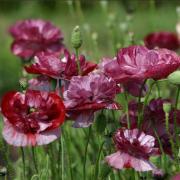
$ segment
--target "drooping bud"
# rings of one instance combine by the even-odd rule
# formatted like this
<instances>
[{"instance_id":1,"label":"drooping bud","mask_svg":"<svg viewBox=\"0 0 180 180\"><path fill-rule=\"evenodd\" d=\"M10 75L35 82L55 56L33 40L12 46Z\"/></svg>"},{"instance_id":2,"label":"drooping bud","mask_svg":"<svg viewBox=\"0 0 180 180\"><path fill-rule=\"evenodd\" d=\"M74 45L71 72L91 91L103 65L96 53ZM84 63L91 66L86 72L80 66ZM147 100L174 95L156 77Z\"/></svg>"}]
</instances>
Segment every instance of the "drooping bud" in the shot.
<instances>
[{"instance_id":1,"label":"drooping bud","mask_svg":"<svg viewBox=\"0 0 180 180\"><path fill-rule=\"evenodd\" d=\"M82 37L81 32L79 26L77 26L73 29L71 37L71 43L73 47L73 48L78 49L81 47L82 43Z\"/></svg>"},{"instance_id":2,"label":"drooping bud","mask_svg":"<svg viewBox=\"0 0 180 180\"><path fill-rule=\"evenodd\" d=\"M176 85L180 85L180 70L176 71L172 73L168 76L168 80L171 84L172 83Z\"/></svg>"},{"instance_id":3,"label":"drooping bud","mask_svg":"<svg viewBox=\"0 0 180 180\"><path fill-rule=\"evenodd\" d=\"M163 111L166 113L170 113L171 109L171 103L167 102L163 103Z\"/></svg>"}]
</instances>

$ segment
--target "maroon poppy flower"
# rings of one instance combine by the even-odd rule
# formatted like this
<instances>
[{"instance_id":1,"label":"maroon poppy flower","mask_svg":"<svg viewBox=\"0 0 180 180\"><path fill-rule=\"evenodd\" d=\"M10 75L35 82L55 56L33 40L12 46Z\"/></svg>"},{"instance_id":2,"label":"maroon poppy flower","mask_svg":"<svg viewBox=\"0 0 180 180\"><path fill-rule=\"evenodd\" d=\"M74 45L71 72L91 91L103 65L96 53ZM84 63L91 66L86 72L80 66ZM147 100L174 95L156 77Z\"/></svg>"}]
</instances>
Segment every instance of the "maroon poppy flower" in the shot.
<instances>
[{"instance_id":1,"label":"maroon poppy flower","mask_svg":"<svg viewBox=\"0 0 180 180\"><path fill-rule=\"evenodd\" d=\"M55 140L59 137L60 133L60 128L59 130L60 125L64 122L65 114L65 108L63 103L59 96L54 93L50 93L32 90L28 90L25 94L18 92L13 91L8 93L3 97L2 104L2 113L4 117L4 123L3 136L6 141L10 144L16 146L31 146L47 144Z\"/></svg>"},{"instance_id":2,"label":"maroon poppy flower","mask_svg":"<svg viewBox=\"0 0 180 180\"><path fill-rule=\"evenodd\" d=\"M64 93L64 102L66 109L69 114L70 117L75 120L74 127L87 127L92 123L94 115L94 112L99 110L102 109L119 109L120 107L114 100L116 93L116 85L115 80L114 82L112 78L108 78L104 75L102 74L98 74L92 73L87 76L74 76L71 80L68 88Z\"/></svg>"},{"instance_id":3,"label":"maroon poppy flower","mask_svg":"<svg viewBox=\"0 0 180 180\"><path fill-rule=\"evenodd\" d=\"M154 147L155 143L155 139L153 136L147 135L143 132L142 132L137 129L127 130L129 129L120 129L115 133L114 137L114 141L117 151L117 152L112 154L108 156L106 156L106 162L111 166L116 169L130 168L134 168L137 171L155 171L156 167L149 161L150 156L158 154L157 153L158 149Z\"/></svg>"},{"instance_id":4,"label":"maroon poppy flower","mask_svg":"<svg viewBox=\"0 0 180 180\"><path fill-rule=\"evenodd\" d=\"M123 48L118 52L117 59L121 72L121 76L119 78L119 82L123 83L135 80L142 81L146 79L151 78L155 80L166 78L169 74L176 70L180 65L180 58L175 52L165 49L148 50L146 47L142 46L131 46L127 48Z\"/></svg>"},{"instance_id":5,"label":"maroon poppy flower","mask_svg":"<svg viewBox=\"0 0 180 180\"><path fill-rule=\"evenodd\" d=\"M171 32L153 32L155 33L151 33L147 35L144 39L145 46L149 48L150 49L157 48L155 47L170 49L170 50L174 50L178 49L180 44L179 43L178 38L176 34Z\"/></svg>"},{"instance_id":6,"label":"maroon poppy flower","mask_svg":"<svg viewBox=\"0 0 180 180\"><path fill-rule=\"evenodd\" d=\"M72 76L74 76L78 75L78 71L77 62L74 54L70 55L68 51L66 49L64 52L64 58L60 59L55 56L55 55L43 52L38 54L34 59L34 63L33 64L29 66L25 66L25 68L28 73L37 74L41 74L46 75L53 78L57 79L61 79L70 80ZM82 55L81 54L79 58L81 70L81 75L87 75L87 74L95 69L97 65L96 64L85 60L85 57Z\"/></svg>"},{"instance_id":7,"label":"maroon poppy flower","mask_svg":"<svg viewBox=\"0 0 180 180\"><path fill-rule=\"evenodd\" d=\"M29 59L31 58L39 52L43 51L44 52L55 53L53 54L59 55L62 51L64 49L64 45L62 44L63 38L63 36L61 32L58 28L51 24L51 22L40 20L41 19L35 20L32 19L28 20L15 22L17 23L11 27L10 28L10 33L14 39L14 40L11 47L12 52L17 56L18 56L24 59Z\"/></svg>"},{"instance_id":8,"label":"maroon poppy flower","mask_svg":"<svg viewBox=\"0 0 180 180\"><path fill-rule=\"evenodd\" d=\"M142 128L145 133L153 136L156 137L155 146L159 148L159 146L158 138L160 138L161 142L164 152L170 155L172 155L172 151L171 147L170 138L165 126L165 114L163 110L163 104L169 102L167 103L171 103L172 102L168 99L164 99L158 98L159 99L154 99L150 101L149 105L144 108L144 112L143 121L141 125ZM129 116L130 120L131 128L137 128L138 114L138 105L139 104L134 101L133 101L129 103ZM174 111L173 107L169 115L169 132L173 138L174 136L175 138L174 127L174 123L175 111L177 114L177 127L179 127L180 125L180 115L179 117L180 111L178 110ZM121 124L125 127L127 127L127 119L125 114L124 116L122 116L120 120ZM158 137L157 139L157 134L158 136Z\"/></svg>"}]
</instances>

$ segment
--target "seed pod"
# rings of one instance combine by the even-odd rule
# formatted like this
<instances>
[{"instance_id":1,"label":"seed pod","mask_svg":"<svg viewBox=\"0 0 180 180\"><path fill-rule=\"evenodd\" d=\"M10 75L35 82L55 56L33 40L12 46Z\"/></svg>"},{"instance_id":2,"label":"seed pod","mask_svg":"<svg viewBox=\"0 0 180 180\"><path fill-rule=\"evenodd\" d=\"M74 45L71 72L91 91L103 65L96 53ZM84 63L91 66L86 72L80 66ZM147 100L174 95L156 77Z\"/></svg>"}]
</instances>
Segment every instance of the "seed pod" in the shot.
<instances>
[{"instance_id":1,"label":"seed pod","mask_svg":"<svg viewBox=\"0 0 180 180\"><path fill-rule=\"evenodd\" d=\"M71 43L73 47L73 48L78 49L81 47L82 43L82 37L81 32L79 26L77 26L73 29L71 37Z\"/></svg>"},{"instance_id":2,"label":"seed pod","mask_svg":"<svg viewBox=\"0 0 180 180\"><path fill-rule=\"evenodd\" d=\"M171 109L171 103L165 102L167 103L163 103L163 111L166 113L170 113Z\"/></svg>"},{"instance_id":3,"label":"seed pod","mask_svg":"<svg viewBox=\"0 0 180 180\"><path fill-rule=\"evenodd\" d=\"M176 85L180 85L180 71L176 71L172 73L168 76L168 81Z\"/></svg>"}]
</instances>

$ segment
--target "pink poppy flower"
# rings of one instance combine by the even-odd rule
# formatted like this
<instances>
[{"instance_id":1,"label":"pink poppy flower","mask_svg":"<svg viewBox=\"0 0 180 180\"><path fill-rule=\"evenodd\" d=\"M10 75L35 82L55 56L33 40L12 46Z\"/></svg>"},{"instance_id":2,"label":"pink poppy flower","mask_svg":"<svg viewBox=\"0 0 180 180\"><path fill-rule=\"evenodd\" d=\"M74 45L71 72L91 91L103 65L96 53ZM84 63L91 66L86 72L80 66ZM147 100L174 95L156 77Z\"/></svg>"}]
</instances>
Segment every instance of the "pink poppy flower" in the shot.
<instances>
[{"instance_id":1,"label":"pink poppy flower","mask_svg":"<svg viewBox=\"0 0 180 180\"><path fill-rule=\"evenodd\" d=\"M143 121L141 126L143 130L145 133L153 136L156 137L155 146L159 148L159 143L156 135L156 133L161 141L161 142L164 152L170 155L172 155L172 148L171 146L169 134L167 132L165 125L165 114L163 110L163 104L167 102L172 102L168 99L164 99L158 98L160 99L154 99L150 101L149 105L145 107L144 112ZM138 114L138 103L137 103L133 101L129 103L129 116L130 120L131 128L137 128ZM177 125L179 128L180 124L180 111L176 109L176 112L172 107L172 109L169 115L169 131L172 137L175 137L174 128L174 121L175 111L177 114ZM127 120L126 115L125 115L120 118L120 123L125 127L127 127Z\"/></svg>"},{"instance_id":2,"label":"pink poppy flower","mask_svg":"<svg viewBox=\"0 0 180 180\"><path fill-rule=\"evenodd\" d=\"M74 120L75 120L74 127L87 127L92 124L92 123L94 116L94 112L99 110L102 109L119 109L120 107L114 100L116 93L116 85L115 81L111 78L109 78L102 74L98 74L92 73L87 76L74 76L71 80L68 88L64 93L64 103L67 111L70 117Z\"/></svg>"},{"instance_id":3,"label":"pink poppy flower","mask_svg":"<svg viewBox=\"0 0 180 180\"><path fill-rule=\"evenodd\" d=\"M56 27L48 21L44 21L39 19L36 20L30 19L28 20L20 21L16 22L16 24L11 27L10 28L10 33L14 39L14 40L11 47L12 52L17 56L18 56L25 60L30 59L39 52L43 51L44 52L55 53L53 54L59 55L62 51L64 48L64 46L62 42L63 40L63 36L61 31Z\"/></svg>"},{"instance_id":4,"label":"pink poppy flower","mask_svg":"<svg viewBox=\"0 0 180 180\"><path fill-rule=\"evenodd\" d=\"M117 150L118 151L110 155L105 158L106 162L112 167L116 169L131 168L135 169L137 171L155 171L156 167L149 161L150 156L158 154L157 153L158 149L154 147L155 143L155 139L153 136L147 135L143 132L142 132L137 129L127 130L129 129L120 129L115 133L114 138L114 142Z\"/></svg>"},{"instance_id":5,"label":"pink poppy flower","mask_svg":"<svg viewBox=\"0 0 180 180\"><path fill-rule=\"evenodd\" d=\"M117 59L121 72L121 77L119 77L119 82L123 82L122 83L130 81L135 81L137 80L142 81L146 79L151 78L155 80L166 78L168 75L180 67L180 57L174 52L166 49L162 49L148 50L146 47L142 46L131 46L127 48L123 48L118 52Z\"/></svg>"},{"instance_id":6,"label":"pink poppy flower","mask_svg":"<svg viewBox=\"0 0 180 180\"><path fill-rule=\"evenodd\" d=\"M121 78L122 80L123 72L117 61L117 58L109 59L111 58L103 58L102 62L98 65L99 70L105 74L106 75L114 79L118 85L120 85L121 88L120 92L122 92L122 84L124 89L125 90L132 95L137 97L139 96L141 87L143 82L139 80L134 81L130 80L122 83ZM144 97L147 91L147 89L146 85L143 89L142 97L143 95Z\"/></svg>"},{"instance_id":7,"label":"pink poppy flower","mask_svg":"<svg viewBox=\"0 0 180 180\"><path fill-rule=\"evenodd\" d=\"M170 49L170 50L174 50L178 49L180 44L179 43L178 38L176 34L171 32L153 32L155 33L151 33L147 35L144 39L145 46L149 48L150 49L157 48L155 47Z\"/></svg>"},{"instance_id":8,"label":"pink poppy flower","mask_svg":"<svg viewBox=\"0 0 180 180\"><path fill-rule=\"evenodd\" d=\"M33 64L32 64L29 66L25 66L25 70L29 73L36 74L41 74L46 75L53 78L57 79L61 79L70 80L72 76L74 76L78 75L78 71L76 59L74 54L70 55L68 51L66 49L64 52L64 58L58 59L55 55L43 52L38 54L39 55L35 56ZM97 65L96 64L85 60L85 57L82 55L81 54L79 58L81 70L81 75L85 75L92 71L96 68Z\"/></svg>"},{"instance_id":9,"label":"pink poppy flower","mask_svg":"<svg viewBox=\"0 0 180 180\"><path fill-rule=\"evenodd\" d=\"M180 173L176 174L175 176L173 176L171 180L179 180L180 178Z\"/></svg>"},{"instance_id":10,"label":"pink poppy flower","mask_svg":"<svg viewBox=\"0 0 180 180\"><path fill-rule=\"evenodd\" d=\"M32 90L29 90L24 93L26 94L14 91L8 93L3 97L2 104L2 112L4 119L3 136L7 143L16 146L29 146L42 145L47 144L57 139L60 135L60 131L59 126L64 122L65 114L65 108L63 103L59 96L54 93L50 93Z\"/></svg>"},{"instance_id":11,"label":"pink poppy flower","mask_svg":"<svg viewBox=\"0 0 180 180\"><path fill-rule=\"evenodd\" d=\"M51 82L50 78L46 76L41 75L37 77L29 80L28 83L29 87L28 85L28 89L34 90L45 91L49 92L52 91Z\"/></svg>"}]
</instances>

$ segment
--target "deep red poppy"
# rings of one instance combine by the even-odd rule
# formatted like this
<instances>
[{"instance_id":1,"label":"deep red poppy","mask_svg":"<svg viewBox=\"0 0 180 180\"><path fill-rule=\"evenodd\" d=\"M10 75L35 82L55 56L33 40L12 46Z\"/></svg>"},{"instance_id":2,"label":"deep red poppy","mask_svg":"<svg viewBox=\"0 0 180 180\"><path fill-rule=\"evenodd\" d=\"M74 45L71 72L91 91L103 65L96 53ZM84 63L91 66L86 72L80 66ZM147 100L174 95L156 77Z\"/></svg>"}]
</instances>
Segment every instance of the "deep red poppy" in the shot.
<instances>
[{"instance_id":1,"label":"deep red poppy","mask_svg":"<svg viewBox=\"0 0 180 180\"><path fill-rule=\"evenodd\" d=\"M39 52L46 52L53 53L57 55L61 53L64 48L64 46L62 42L63 40L63 36L61 31L50 22L39 19L36 20L32 19L28 19L30 20L19 21L15 23L16 24L11 27L10 28L10 33L14 39L13 43L12 44L11 49L13 53L14 54L20 57L25 60L31 58Z\"/></svg>"},{"instance_id":2,"label":"deep red poppy","mask_svg":"<svg viewBox=\"0 0 180 180\"><path fill-rule=\"evenodd\" d=\"M33 90L29 90L24 93L26 94L14 91L8 93L3 97L2 102L2 113L4 117L4 121L3 136L6 141L10 144L16 146L31 146L47 144L55 140L59 137L60 133L60 125L64 122L65 114L65 108L63 103L59 96L52 92L51 93Z\"/></svg>"},{"instance_id":3,"label":"deep red poppy","mask_svg":"<svg viewBox=\"0 0 180 180\"><path fill-rule=\"evenodd\" d=\"M171 32L153 32L155 33L151 33L146 36L145 36L144 40L145 46L149 48L150 49L157 48L155 47L170 49L170 50L174 50L178 49L180 44L178 40L178 38L176 34Z\"/></svg>"}]
</instances>

